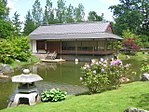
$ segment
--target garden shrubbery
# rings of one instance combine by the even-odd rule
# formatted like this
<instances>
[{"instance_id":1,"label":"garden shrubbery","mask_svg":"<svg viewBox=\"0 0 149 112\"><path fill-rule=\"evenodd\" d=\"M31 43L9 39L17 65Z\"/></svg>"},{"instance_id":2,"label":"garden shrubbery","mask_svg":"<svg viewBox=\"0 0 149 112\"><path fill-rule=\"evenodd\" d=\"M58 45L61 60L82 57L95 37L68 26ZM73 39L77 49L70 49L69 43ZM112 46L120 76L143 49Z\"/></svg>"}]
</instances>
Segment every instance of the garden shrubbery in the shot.
<instances>
[{"instance_id":1,"label":"garden shrubbery","mask_svg":"<svg viewBox=\"0 0 149 112\"><path fill-rule=\"evenodd\" d=\"M65 91L63 91L57 88L54 88L50 90L46 90L41 93L41 98L42 102L49 102L47 101L55 102L63 100L66 98L67 92Z\"/></svg>"},{"instance_id":2,"label":"garden shrubbery","mask_svg":"<svg viewBox=\"0 0 149 112\"><path fill-rule=\"evenodd\" d=\"M99 62L89 64L85 64L82 68L81 66L82 73L85 74L81 77L80 78L81 82L86 86L87 86L90 92L90 93L94 93L101 92L105 90L111 89L119 87L121 82L120 83L120 78L125 77L125 73L126 74L131 71L131 73L135 73L130 70L130 64L123 65L122 61L118 59L112 61L108 60L101 59Z\"/></svg>"},{"instance_id":3,"label":"garden shrubbery","mask_svg":"<svg viewBox=\"0 0 149 112\"><path fill-rule=\"evenodd\" d=\"M0 42L0 62L10 64L15 60L26 61L31 57L31 53L29 43L29 39L27 37L23 37L19 36L20 37L10 37L6 39L1 39Z\"/></svg>"}]
</instances>

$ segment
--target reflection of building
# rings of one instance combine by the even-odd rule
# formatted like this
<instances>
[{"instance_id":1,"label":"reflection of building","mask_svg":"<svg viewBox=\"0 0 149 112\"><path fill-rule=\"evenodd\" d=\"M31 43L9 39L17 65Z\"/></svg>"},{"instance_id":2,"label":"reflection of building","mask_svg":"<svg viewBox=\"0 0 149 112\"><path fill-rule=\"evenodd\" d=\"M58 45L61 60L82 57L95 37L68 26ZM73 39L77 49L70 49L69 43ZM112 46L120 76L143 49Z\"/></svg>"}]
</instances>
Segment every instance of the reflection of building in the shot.
<instances>
[{"instance_id":1,"label":"reflection of building","mask_svg":"<svg viewBox=\"0 0 149 112\"><path fill-rule=\"evenodd\" d=\"M55 63L49 63L48 62L47 67L52 69L55 70L57 69L57 64Z\"/></svg>"},{"instance_id":2,"label":"reflection of building","mask_svg":"<svg viewBox=\"0 0 149 112\"><path fill-rule=\"evenodd\" d=\"M83 23L65 24L61 24L51 25L41 26L34 30L30 35L31 44L32 50L34 53L41 53L52 52L56 51L60 57L60 54L63 58L70 59L75 59L75 57L79 57L83 55L93 56L106 55L112 54L114 53L113 42L116 41L121 38L117 36L112 33L112 27L110 23L104 22L88 22ZM71 58L69 57L72 56Z\"/></svg>"},{"instance_id":3,"label":"reflection of building","mask_svg":"<svg viewBox=\"0 0 149 112\"><path fill-rule=\"evenodd\" d=\"M29 66L29 68L32 72L33 73L37 74L38 66L36 65L32 65L34 66Z\"/></svg>"}]
</instances>

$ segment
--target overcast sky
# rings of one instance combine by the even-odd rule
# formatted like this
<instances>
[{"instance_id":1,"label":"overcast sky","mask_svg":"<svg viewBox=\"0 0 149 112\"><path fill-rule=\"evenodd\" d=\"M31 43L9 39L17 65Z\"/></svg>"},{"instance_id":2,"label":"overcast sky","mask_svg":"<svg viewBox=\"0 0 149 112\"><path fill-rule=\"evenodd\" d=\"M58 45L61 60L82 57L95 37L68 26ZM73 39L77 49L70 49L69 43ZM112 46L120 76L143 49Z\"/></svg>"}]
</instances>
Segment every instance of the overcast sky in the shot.
<instances>
[{"instance_id":1,"label":"overcast sky","mask_svg":"<svg viewBox=\"0 0 149 112\"><path fill-rule=\"evenodd\" d=\"M98 15L102 15L100 14L104 13L104 17L106 20L113 21L112 14L111 10L107 9L109 8L109 6L113 5L117 5L119 2L119 0L65 0L66 2L66 6L69 6L69 4L72 4L72 6L77 7L79 3L82 3L84 7L85 15L86 19L89 12L90 11L96 11ZM11 18L16 10L17 12L20 16L20 20L23 21L24 21L24 19L26 15L28 10L31 9L32 9L32 5L34 4L35 0L8 0L8 6L10 9L10 16ZM41 7L44 8L46 0L39 0L41 4ZM57 0L52 0L53 6L53 8L57 7Z\"/></svg>"}]
</instances>

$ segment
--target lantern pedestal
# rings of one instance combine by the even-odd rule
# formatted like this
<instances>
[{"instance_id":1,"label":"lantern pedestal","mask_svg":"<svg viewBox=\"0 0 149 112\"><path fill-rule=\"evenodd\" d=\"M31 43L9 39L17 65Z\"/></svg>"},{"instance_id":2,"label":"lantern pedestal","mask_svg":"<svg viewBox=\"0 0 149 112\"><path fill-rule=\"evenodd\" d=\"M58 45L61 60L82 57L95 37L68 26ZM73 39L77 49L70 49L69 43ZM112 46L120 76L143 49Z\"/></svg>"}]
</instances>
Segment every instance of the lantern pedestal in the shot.
<instances>
[{"instance_id":1,"label":"lantern pedestal","mask_svg":"<svg viewBox=\"0 0 149 112\"><path fill-rule=\"evenodd\" d=\"M42 78L36 74L27 74L30 72L26 72L30 70L26 69L28 70L24 69L27 71L22 71L25 73L17 76L12 77L12 82L19 82L19 85L17 89L17 93L15 95L13 101L12 99L8 105L8 107L14 107L20 104L34 105L35 104L40 101L40 97L37 89L34 82L37 81L42 80Z\"/></svg>"},{"instance_id":2,"label":"lantern pedestal","mask_svg":"<svg viewBox=\"0 0 149 112\"><path fill-rule=\"evenodd\" d=\"M31 93L27 94L17 93L15 96L13 101L11 103L10 101L9 107L14 107L20 104L26 104L31 105L35 105L38 100L40 99L38 93Z\"/></svg>"}]
</instances>

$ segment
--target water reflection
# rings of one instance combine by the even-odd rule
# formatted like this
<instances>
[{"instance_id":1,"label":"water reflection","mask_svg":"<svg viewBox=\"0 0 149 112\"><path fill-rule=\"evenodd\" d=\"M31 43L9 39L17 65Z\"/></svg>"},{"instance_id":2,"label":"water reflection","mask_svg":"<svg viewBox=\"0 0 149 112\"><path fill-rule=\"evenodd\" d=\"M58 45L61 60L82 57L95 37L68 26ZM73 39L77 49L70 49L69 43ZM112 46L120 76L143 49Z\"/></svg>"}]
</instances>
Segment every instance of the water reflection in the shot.
<instances>
[{"instance_id":1,"label":"water reflection","mask_svg":"<svg viewBox=\"0 0 149 112\"><path fill-rule=\"evenodd\" d=\"M57 68L57 63L38 63L33 66L29 66L29 68L33 73L37 73L38 72L38 68L43 67L47 69L45 70L50 70L51 69L56 70Z\"/></svg>"}]
</instances>

